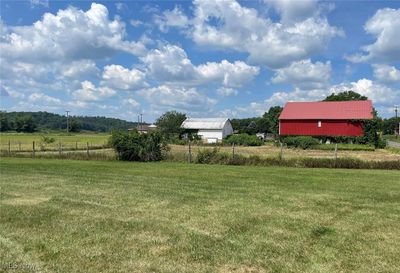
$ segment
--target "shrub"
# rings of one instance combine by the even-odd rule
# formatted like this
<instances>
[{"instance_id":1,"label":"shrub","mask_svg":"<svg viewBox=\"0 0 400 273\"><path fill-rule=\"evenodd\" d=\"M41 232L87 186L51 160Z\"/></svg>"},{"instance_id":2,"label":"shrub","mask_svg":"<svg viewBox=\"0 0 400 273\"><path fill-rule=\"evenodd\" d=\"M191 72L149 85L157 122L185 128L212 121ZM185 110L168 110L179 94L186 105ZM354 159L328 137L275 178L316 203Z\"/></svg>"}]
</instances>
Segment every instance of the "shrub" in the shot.
<instances>
[{"instance_id":1,"label":"shrub","mask_svg":"<svg viewBox=\"0 0 400 273\"><path fill-rule=\"evenodd\" d=\"M167 147L161 136L160 132L151 132L147 134L140 134L136 131L127 132L121 131L114 131L109 140L109 144L116 152L119 160L134 161L158 161L164 158Z\"/></svg>"},{"instance_id":2,"label":"shrub","mask_svg":"<svg viewBox=\"0 0 400 273\"><path fill-rule=\"evenodd\" d=\"M50 144L55 142L56 141L55 138L51 137L43 136L41 138L41 142L45 144Z\"/></svg>"},{"instance_id":3,"label":"shrub","mask_svg":"<svg viewBox=\"0 0 400 273\"><path fill-rule=\"evenodd\" d=\"M282 139L282 142L286 144L289 147L293 147L298 148L307 149L315 145L318 145L319 143L320 142L316 139L312 137L308 136L295 136L291 137L286 137Z\"/></svg>"},{"instance_id":4,"label":"shrub","mask_svg":"<svg viewBox=\"0 0 400 273\"><path fill-rule=\"evenodd\" d=\"M261 146L263 143L263 141L258 138L254 135L249 135L245 133L242 134L232 135L227 138L224 142L230 144L240 145L245 146Z\"/></svg>"},{"instance_id":5,"label":"shrub","mask_svg":"<svg viewBox=\"0 0 400 273\"><path fill-rule=\"evenodd\" d=\"M215 157L218 155L219 149L216 147L212 149L202 149L198 151L197 157L196 159L196 163L205 164L209 164L215 161Z\"/></svg>"}]
</instances>

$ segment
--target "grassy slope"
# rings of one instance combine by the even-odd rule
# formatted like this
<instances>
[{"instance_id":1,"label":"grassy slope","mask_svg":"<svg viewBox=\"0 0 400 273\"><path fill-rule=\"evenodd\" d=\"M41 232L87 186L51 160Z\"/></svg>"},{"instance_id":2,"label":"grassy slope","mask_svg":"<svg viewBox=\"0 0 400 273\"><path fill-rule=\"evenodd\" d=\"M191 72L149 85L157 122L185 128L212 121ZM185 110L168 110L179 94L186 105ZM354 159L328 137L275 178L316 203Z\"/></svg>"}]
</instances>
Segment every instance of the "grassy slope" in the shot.
<instances>
[{"instance_id":1,"label":"grassy slope","mask_svg":"<svg viewBox=\"0 0 400 273\"><path fill-rule=\"evenodd\" d=\"M139 163L14 159L1 159L1 177L0 259L3 263L14 262L31 265L45 272L400 272L400 263L398 257L400 246L400 172L347 170L244 167L163 163Z\"/></svg>"}]
</instances>

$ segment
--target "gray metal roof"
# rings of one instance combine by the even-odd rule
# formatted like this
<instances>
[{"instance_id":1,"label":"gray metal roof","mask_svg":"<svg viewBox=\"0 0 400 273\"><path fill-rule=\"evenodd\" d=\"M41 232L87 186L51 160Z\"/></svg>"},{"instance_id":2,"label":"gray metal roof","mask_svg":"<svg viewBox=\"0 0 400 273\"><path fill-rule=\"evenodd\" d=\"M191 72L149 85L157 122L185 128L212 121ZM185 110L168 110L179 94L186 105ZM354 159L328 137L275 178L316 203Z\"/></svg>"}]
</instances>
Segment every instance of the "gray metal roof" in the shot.
<instances>
[{"instance_id":1,"label":"gray metal roof","mask_svg":"<svg viewBox=\"0 0 400 273\"><path fill-rule=\"evenodd\" d=\"M226 123L231 121L228 120L230 119L224 118L188 118L182 123L181 127L185 129L223 129Z\"/></svg>"}]
</instances>

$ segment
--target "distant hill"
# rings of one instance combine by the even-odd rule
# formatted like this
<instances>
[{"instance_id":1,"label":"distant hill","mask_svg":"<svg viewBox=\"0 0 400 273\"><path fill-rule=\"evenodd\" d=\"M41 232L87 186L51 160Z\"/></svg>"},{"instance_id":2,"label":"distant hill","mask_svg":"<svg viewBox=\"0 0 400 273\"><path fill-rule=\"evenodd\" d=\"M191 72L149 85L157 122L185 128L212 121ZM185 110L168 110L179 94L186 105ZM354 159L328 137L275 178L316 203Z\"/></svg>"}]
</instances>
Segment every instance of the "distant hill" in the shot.
<instances>
[{"instance_id":1,"label":"distant hill","mask_svg":"<svg viewBox=\"0 0 400 273\"><path fill-rule=\"evenodd\" d=\"M47 112L1 112L1 123L8 122L8 127L10 131L16 128L16 120L31 117L36 128L36 131L53 130L66 130L67 123L66 116ZM110 118L99 116L69 116L69 123L71 131L85 130L90 131L107 132L113 130L124 130L138 126L136 122L131 122L115 118Z\"/></svg>"}]
</instances>

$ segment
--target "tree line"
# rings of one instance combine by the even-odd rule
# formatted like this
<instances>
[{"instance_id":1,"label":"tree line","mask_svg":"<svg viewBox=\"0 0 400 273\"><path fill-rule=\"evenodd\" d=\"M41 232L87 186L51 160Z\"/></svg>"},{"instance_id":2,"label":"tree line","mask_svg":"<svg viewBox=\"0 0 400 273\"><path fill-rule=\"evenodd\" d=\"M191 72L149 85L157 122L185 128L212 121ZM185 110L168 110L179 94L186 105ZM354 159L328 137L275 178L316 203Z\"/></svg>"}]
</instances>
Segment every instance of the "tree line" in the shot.
<instances>
[{"instance_id":1,"label":"tree line","mask_svg":"<svg viewBox=\"0 0 400 273\"><path fill-rule=\"evenodd\" d=\"M63 130L64 132L67 128L67 120L66 116L45 112L0 112L0 131L3 132L10 131L25 132L29 133L37 131L44 131L48 130L57 131ZM71 116L68 122L69 132L78 132L82 130L89 131L104 132L108 132L112 130L125 130L136 127L137 123L114 118L110 118L98 116L93 117L85 116Z\"/></svg>"}]
</instances>

